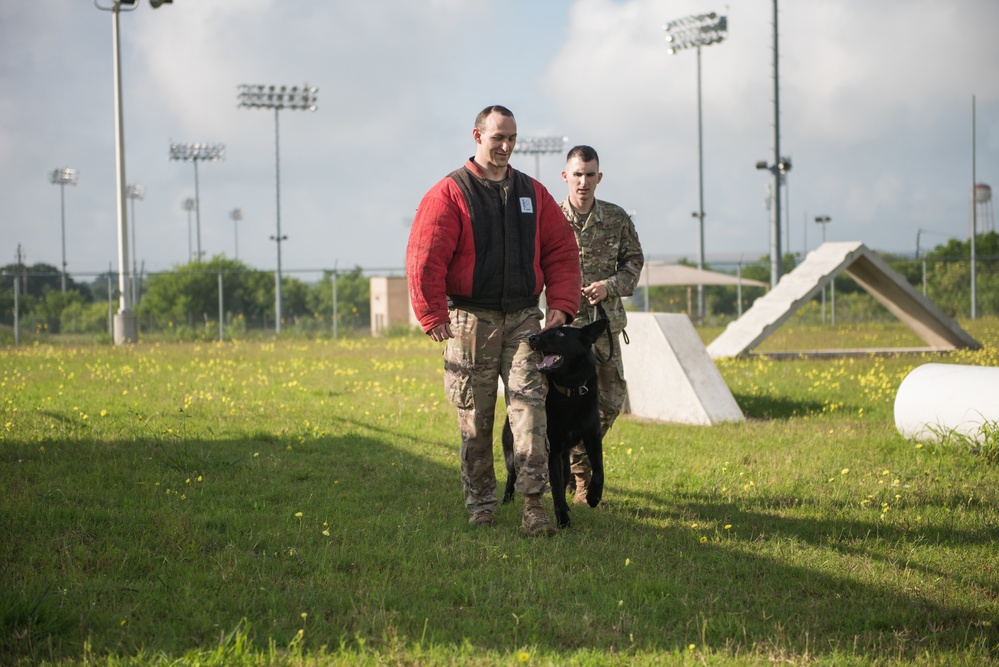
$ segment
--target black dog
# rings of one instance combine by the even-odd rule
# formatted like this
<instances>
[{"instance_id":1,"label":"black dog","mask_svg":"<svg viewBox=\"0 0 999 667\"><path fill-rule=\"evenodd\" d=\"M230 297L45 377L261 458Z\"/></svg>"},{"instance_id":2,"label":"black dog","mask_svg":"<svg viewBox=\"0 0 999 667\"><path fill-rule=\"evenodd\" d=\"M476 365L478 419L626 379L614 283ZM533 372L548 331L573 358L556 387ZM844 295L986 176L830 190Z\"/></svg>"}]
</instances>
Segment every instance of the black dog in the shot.
<instances>
[{"instance_id":1,"label":"black dog","mask_svg":"<svg viewBox=\"0 0 999 667\"><path fill-rule=\"evenodd\" d=\"M569 454L572 447L582 440L592 468L592 476L587 493L587 501L590 507L596 507L601 500L604 482L601 427L599 418L596 361L591 347L606 329L607 320L601 319L581 328L563 326L529 337L529 346L544 355L537 369L547 375L549 388L546 401L547 427L549 446L549 480L552 492L557 524L561 528L570 527L569 510L565 496L567 484L570 479ZM513 437L508 419L503 430L502 442L508 476L503 500L506 504L513 498L516 473L514 468Z\"/></svg>"}]
</instances>

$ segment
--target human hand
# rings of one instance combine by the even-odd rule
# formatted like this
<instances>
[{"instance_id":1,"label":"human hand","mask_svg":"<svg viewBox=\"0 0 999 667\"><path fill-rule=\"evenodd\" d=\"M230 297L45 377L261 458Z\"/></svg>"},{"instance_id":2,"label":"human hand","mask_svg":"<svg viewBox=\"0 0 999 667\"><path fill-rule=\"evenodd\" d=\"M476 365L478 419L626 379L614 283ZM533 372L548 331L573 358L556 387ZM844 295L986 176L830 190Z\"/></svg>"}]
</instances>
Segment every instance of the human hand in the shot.
<instances>
[{"instance_id":1,"label":"human hand","mask_svg":"<svg viewBox=\"0 0 999 667\"><path fill-rule=\"evenodd\" d=\"M542 332L565 325L567 320L567 314L560 310L554 309L548 311L545 326L540 330Z\"/></svg>"},{"instance_id":2,"label":"human hand","mask_svg":"<svg viewBox=\"0 0 999 667\"><path fill-rule=\"evenodd\" d=\"M594 305L603 300L608 296L608 290L605 284L601 282L594 282L582 288L582 295L586 298L590 305Z\"/></svg>"},{"instance_id":3,"label":"human hand","mask_svg":"<svg viewBox=\"0 0 999 667\"><path fill-rule=\"evenodd\" d=\"M442 342L451 338L455 338L455 336L451 330L450 326L450 322L445 322L434 327L426 333L434 342Z\"/></svg>"}]
</instances>

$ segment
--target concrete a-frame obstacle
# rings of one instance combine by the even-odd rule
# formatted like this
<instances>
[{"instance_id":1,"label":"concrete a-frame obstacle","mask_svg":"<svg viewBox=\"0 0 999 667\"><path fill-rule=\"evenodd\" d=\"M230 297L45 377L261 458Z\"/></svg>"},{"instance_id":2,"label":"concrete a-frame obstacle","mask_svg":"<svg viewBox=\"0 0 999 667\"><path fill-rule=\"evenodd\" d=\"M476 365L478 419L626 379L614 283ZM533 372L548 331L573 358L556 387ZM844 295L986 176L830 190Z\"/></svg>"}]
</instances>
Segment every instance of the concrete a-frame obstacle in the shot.
<instances>
[{"instance_id":1,"label":"concrete a-frame obstacle","mask_svg":"<svg viewBox=\"0 0 999 667\"><path fill-rule=\"evenodd\" d=\"M956 323L908 283L905 278L892 269L875 253L859 242L829 242L809 253L804 262L780 280L776 287L759 299L737 320L731 323L706 349L711 358L737 357L747 355L799 309L844 271L879 302L930 346L919 349L927 351L947 351L961 348L978 349L982 346ZM845 354L841 351L829 354Z\"/></svg>"},{"instance_id":2,"label":"concrete a-frame obstacle","mask_svg":"<svg viewBox=\"0 0 999 667\"><path fill-rule=\"evenodd\" d=\"M718 370L709 357L693 325L686 314L646 313L629 313L627 332L631 343L622 346L621 351L628 391L628 412L634 416L662 422L701 425L744 421L744 416Z\"/></svg>"}]
</instances>

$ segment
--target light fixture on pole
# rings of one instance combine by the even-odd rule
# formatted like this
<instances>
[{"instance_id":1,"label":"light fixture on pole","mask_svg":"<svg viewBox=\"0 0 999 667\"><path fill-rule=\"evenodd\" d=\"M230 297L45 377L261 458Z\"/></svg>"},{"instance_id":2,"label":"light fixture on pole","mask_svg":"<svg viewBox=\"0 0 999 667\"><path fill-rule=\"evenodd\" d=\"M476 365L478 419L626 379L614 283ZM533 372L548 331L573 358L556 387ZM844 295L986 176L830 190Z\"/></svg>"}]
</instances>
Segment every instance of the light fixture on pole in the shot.
<instances>
[{"instance_id":1,"label":"light fixture on pole","mask_svg":"<svg viewBox=\"0 0 999 667\"><path fill-rule=\"evenodd\" d=\"M197 201L193 198L186 198L182 203L182 208L187 212L188 228L188 244L189 248L188 261L190 261L193 257L192 225L191 216L191 212L197 208Z\"/></svg>"},{"instance_id":2,"label":"light fixture on pole","mask_svg":"<svg viewBox=\"0 0 999 667\"><path fill-rule=\"evenodd\" d=\"M201 243L199 183L197 166L199 161L217 161L224 160L225 154L225 144L194 143L182 144L170 142L169 160L188 161L194 163L195 187L195 209L197 249L196 261L200 262L203 255Z\"/></svg>"},{"instance_id":3,"label":"light fixture on pole","mask_svg":"<svg viewBox=\"0 0 999 667\"><path fill-rule=\"evenodd\" d=\"M75 186L77 184L78 174L76 170L68 167L54 169L50 174L50 183L60 185L61 199L61 220L62 254L61 290L64 294L66 290L66 269L67 265L66 258L65 229L65 208L64 189L66 184Z\"/></svg>"},{"instance_id":4,"label":"light fixture on pole","mask_svg":"<svg viewBox=\"0 0 999 667\"><path fill-rule=\"evenodd\" d=\"M826 241L826 226L831 220L830 216L815 216L815 223L821 225L822 231L822 243L824 244Z\"/></svg>"},{"instance_id":5,"label":"light fixture on pole","mask_svg":"<svg viewBox=\"0 0 999 667\"><path fill-rule=\"evenodd\" d=\"M275 334L280 334L282 317L281 244L288 237L281 234L280 173L279 112L283 109L316 111L318 88L306 84L302 87L294 86L257 85L241 84L238 88L238 108L254 108L273 109L275 122L276 193L276 234L269 237L277 243L277 268L275 278L276 293L275 302Z\"/></svg>"},{"instance_id":6,"label":"light fixture on pole","mask_svg":"<svg viewBox=\"0 0 999 667\"><path fill-rule=\"evenodd\" d=\"M671 21L663 26L670 46L667 53L674 55L683 50L690 48L696 49L697 59L697 103L698 125L698 195L699 209L692 215L698 219L699 234L698 269L703 270L705 262L703 178L703 147L701 85L701 47L723 42L727 35L727 17L712 13L694 15ZM698 302L699 316L703 322L706 308L704 288L703 284L698 284Z\"/></svg>"},{"instance_id":7,"label":"light fixture on pole","mask_svg":"<svg viewBox=\"0 0 999 667\"><path fill-rule=\"evenodd\" d=\"M131 11L136 9L136 0L110 0L110 6L102 6L95 0L94 4L99 10L112 12L113 81L116 164L116 200L119 282L119 311L113 318L114 340L116 345L138 342L138 323L132 308L131 295L128 286L128 228L126 208L126 178L124 154L125 150L124 141L119 22L120 11ZM156 8L164 4L170 4L173 0L150 0L151 7Z\"/></svg>"},{"instance_id":8,"label":"light fixture on pole","mask_svg":"<svg viewBox=\"0 0 999 667\"><path fill-rule=\"evenodd\" d=\"M515 153L533 154L535 157L535 178L540 180L540 155L545 154L554 154L563 152L568 141L568 137L564 136L559 137L553 136L546 137L532 137L518 138L513 151Z\"/></svg>"},{"instance_id":9,"label":"light fixture on pole","mask_svg":"<svg viewBox=\"0 0 999 667\"><path fill-rule=\"evenodd\" d=\"M771 288L775 287L781 275L781 268L780 209L780 188L784 183L786 175L792 168L791 158L786 156L780 158L773 164L769 164L765 161L757 161L756 170L769 170L774 178L770 187L771 215L770 246L771 282Z\"/></svg>"},{"instance_id":10,"label":"light fixture on pole","mask_svg":"<svg viewBox=\"0 0 999 667\"><path fill-rule=\"evenodd\" d=\"M234 229L235 251L234 259L238 259L238 223L243 219L243 215L241 209L237 208L232 210L229 214L234 223Z\"/></svg>"},{"instance_id":11,"label":"light fixture on pole","mask_svg":"<svg viewBox=\"0 0 999 667\"><path fill-rule=\"evenodd\" d=\"M132 255L133 269L131 282L132 292L132 300L133 304L138 304L139 293L137 284L138 280L137 254L136 247L136 232L135 199L143 200L145 195L145 189L142 185L134 184L129 184L126 189L126 196L131 202L131 221Z\"/></svg>"}]
</instances>

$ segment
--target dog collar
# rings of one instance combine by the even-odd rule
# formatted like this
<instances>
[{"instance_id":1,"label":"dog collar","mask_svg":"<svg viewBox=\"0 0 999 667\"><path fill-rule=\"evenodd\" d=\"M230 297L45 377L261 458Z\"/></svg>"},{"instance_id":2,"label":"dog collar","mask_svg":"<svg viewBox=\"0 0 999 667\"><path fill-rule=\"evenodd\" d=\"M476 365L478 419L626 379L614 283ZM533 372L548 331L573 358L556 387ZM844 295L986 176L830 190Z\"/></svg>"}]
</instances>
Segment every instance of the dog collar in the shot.
<instances>
[{"instance_id":1,"label":"dog collar","mask_svg":"<svg viewBox=\"0 0 999 667\"><path fill-rule=\"evenodd\" d=\"M577 396L583 396L590 392L585 383L577 388L569 388L563 387L551 380L549 380L549 384L553 387L560 393L568 397Z\"/></svg>"}]
</instances>

